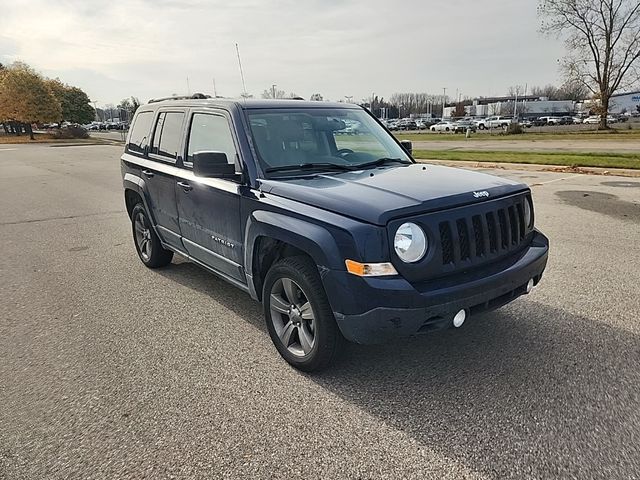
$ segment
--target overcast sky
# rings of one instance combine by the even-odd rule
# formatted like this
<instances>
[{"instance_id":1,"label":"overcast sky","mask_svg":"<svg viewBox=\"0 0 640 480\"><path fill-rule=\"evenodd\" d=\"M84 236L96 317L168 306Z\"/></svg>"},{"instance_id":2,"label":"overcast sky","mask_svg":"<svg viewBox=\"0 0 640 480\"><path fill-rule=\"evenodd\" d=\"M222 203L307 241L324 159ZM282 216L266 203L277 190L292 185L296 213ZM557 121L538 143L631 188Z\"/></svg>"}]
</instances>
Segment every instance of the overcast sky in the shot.
<instances>
[{"instance_id":1,"label":"overcast sky","mask_svg":"<svg viewBox=\"0 0 640 480\"><path fill-rule=\"evenodd\" d=\"M201 0L121 0L95 1L31 0L27 2L4 2L0 10L0 63L22 60L48 76L82 88L100 105L117 102L131 94L146 102L149 98L187 92L187 76L191 92L213 93L213 78L219 95L236 96L243 92L234 44L239 44L248 92L257 97L273 84L307 98L316 92L333 101L352 95L357 101L375 94L387 97L395 92L418 92L441 93L444 86L453 98L457 90L464 96L501 95L512 85L559 83L558 60L563 54L562 42L539 35L535 0Z\"/></svg>"}]
</instances>

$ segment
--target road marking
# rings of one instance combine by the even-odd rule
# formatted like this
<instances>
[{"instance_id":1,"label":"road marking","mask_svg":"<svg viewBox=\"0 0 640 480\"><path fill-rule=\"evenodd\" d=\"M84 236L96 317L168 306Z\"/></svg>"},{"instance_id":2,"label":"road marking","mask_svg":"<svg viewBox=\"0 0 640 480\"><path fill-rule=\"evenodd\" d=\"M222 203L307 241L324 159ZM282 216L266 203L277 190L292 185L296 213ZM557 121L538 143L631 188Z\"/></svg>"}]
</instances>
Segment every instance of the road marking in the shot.
<instances>
[{"instance_id":1,"label":"road marking","mask_svg":"<svg viewBox=\"0 0 640 480\"><path fill-rule=\"evenodd\" d=\"M574 174L576 175L572 175L565 177L559 178L543 182L537 182L533 184L530 185L532 186L539 186L553 183L569 179L576 177L581 176L580 174Z\"/></svg>"},{"instance_id":2,"label":"road marking","mask_svg":"<svg viewBox=\"0 0 640 480\"><path fill-rule=\"evenodd\" d=\"M18 149L16 148L4 148L0 149L0 151L14 151Z\"/></svg>"}]
</instances>

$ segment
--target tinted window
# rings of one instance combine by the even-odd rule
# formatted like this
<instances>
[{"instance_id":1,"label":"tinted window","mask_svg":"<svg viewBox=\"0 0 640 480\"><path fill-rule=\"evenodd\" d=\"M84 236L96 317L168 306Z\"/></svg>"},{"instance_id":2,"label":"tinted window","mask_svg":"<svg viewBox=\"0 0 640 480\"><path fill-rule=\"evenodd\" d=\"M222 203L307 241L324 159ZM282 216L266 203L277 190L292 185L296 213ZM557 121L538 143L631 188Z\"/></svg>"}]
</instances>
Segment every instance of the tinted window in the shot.
<instances>
[{"instance_id":1,"label":"tinted window","mask_svg":"<svg viewBox=\"0 0 640 480\"><path fill-rule=\"evenodd\" d=\"M152 153L154 153L172 159L176 159L182 133L182 125L184 117L184 113L178 112L162 112L158 118L156 125L153 142Z\"/></svg>"},{"instance_id":2,"label":"tinted window","mask_svg":"<svg viewBox=\"0 0 640 480\"><path fill-rule=\"evenodd\" d=\"M137 116L132 127L129 138L128 149L132 152L143 153L146 146L148 145L150 128L153 118L153 112L140 112Z\"/></svg>"},{"instance_id":3,"label":"tinted window","mask_svg":"<svg viewBox=\"0 0 640 480\"><path fill-rule=\"evenodd\" d=\"M225 117L217 115L196 113L192 118L187 151L187 162L193 162L193 153L201 151L215 151L224 152L227 156L227 161L232 164L235 163L236 151L228 121Z\"/></svg>"}]
</instances>

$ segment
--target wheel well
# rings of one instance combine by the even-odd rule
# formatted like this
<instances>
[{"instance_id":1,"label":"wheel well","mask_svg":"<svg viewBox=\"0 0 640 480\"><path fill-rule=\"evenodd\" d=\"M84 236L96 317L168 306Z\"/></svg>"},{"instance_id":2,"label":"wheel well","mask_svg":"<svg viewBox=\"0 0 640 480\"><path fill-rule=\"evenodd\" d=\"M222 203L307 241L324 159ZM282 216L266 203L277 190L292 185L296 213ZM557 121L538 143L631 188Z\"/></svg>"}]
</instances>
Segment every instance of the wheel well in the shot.
<instances>
[{"instance_id":1,"label":"wheel well","mask_svg":"<svg viewBox=\"0 0 640 480\"><path fill-rule=\"evenodd\" d=\"M308 254L294 246L282 241L267 237L261 237L256 240L256 246L253 253L252 273L256 292L258 300L262 300L262 293L264 280L268 271L274 263L286 257L299 256L306 256L311 257Z\"/></svg>"},{"instance_id":2,"label":"wheel well","mask_svg":"<svg viewBox=\"0 0 640 480\"><path fill-rule=\"evenodd\" d=\"M125 203L128 215L131 219L132 212L134 207L137 203L141 203L143 201L140 195L135 191L131 189L125 189Z\"/></svg>"}]
</instances>

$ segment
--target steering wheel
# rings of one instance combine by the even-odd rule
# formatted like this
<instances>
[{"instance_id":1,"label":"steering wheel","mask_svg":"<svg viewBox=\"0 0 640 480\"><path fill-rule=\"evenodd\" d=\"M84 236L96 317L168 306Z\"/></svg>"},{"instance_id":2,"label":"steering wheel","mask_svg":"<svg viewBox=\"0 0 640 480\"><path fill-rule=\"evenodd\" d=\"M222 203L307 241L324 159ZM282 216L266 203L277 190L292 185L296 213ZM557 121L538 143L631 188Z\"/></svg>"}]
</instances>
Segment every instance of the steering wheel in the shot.
<instances>
[{"instance_id":1,"label":"steering wheel","mask_svg":"<svg viewBox=\"0 0 640 480\"><path fill-rule=\"evenodd\" d=\"M341 148L343 149L339 149L335 152L339 155L342 156L349 154L354 153L354 151L350 149L346 148Z\"/></svg>"}]
</instances>

